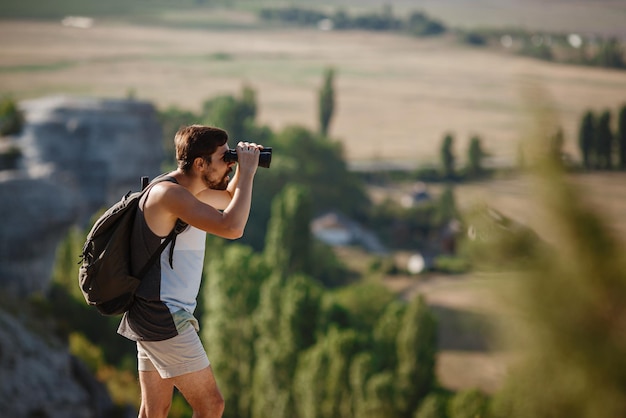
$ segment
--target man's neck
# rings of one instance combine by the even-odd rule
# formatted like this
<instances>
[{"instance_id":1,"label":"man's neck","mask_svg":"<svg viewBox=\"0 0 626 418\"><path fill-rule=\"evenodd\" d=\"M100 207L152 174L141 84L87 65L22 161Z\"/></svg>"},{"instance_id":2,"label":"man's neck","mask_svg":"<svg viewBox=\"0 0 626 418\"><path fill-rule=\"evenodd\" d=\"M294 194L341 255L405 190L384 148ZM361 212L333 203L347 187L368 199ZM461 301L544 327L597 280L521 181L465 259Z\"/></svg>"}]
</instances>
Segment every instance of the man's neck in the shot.
<instances>
[{"instance_id":1,"label":"man's neck","mask_svg":"<svg viewBox=\"0 0 626 418\"><path fill-rule=\"evenodd\" d=\"M195 175L192 173L185 173L178 169L169 174L174 177L180 185L184 187L190 191L194 196L206 188L200 177Z\"/></svg>"}]
</instances>

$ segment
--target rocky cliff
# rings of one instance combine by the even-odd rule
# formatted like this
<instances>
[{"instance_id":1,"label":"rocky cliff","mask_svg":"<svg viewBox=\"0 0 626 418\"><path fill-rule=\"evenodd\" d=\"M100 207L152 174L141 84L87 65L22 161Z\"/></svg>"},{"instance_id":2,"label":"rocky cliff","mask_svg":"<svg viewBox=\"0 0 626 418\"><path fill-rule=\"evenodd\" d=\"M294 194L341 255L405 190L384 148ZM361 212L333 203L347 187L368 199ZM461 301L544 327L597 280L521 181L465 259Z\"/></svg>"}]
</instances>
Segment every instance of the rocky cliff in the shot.
<instances>
[{"instance_id":1,"label":"rocky cliff","mask_svg":"<svg viewBox=\"0 0 626 418\"><path fill-rule=\"evenodd\" d=\"M40 335L30 330L27 323L0 310L0 369L2 377L0 381L0 410L3 417L87 418L118 416L132 417L133 411L121 411L114 406L103 384L97 381L80 361L69 354L66 348L49 335Z\"/></svg>"},{"instance_id":2,"label":"rocky cliff","mask_svg":"<svg viewBox=\"0 0 626 418\"><path fill-rule=\"evenodd\" d=\"M130 190L137 190L140 186L140 176L157 176L163 158L161 130L154 107L149 103L132 100L109 100L85 98L49 97L20 103L26 122L21 135L12 139L12 146L20 150L22 156L18 163L18 170L0 171L0 217L2 224L0 231L0 284L4 290L21 297L46 289L58 244L72 224L86 225L96 211L113 203Z\"/></svg>"}]
</instances>

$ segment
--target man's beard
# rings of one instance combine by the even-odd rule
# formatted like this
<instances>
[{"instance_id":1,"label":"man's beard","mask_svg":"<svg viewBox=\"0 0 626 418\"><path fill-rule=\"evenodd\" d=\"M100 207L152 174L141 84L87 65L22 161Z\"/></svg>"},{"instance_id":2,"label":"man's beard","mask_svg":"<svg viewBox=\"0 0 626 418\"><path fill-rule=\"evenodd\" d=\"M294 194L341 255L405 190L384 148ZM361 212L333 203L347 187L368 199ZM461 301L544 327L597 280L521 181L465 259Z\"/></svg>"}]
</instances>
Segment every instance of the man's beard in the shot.
<instances>
[{"instance_id":1,"label":"man's beard","mask_svg":"<svg viewBox=\"0 0 626 418\"><path fill-rule=\"evenodd\" d=\"M215 190L226 190L230 180L229 178L230 170L224 175L224 176L221 180L217 181L213 180L210 179L208 175L204 175L203 174L202 179L207 188Z\"/></svg>"}]
</instances>

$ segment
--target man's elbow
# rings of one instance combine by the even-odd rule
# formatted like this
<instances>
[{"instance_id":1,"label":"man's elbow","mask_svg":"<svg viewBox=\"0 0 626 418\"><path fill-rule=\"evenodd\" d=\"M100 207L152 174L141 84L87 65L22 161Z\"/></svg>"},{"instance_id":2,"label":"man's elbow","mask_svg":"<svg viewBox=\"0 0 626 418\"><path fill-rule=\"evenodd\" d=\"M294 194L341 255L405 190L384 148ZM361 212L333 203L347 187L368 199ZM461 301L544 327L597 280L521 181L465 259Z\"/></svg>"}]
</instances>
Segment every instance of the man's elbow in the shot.
<instances>
[{"instance_id":1,"label":"man's elbow","mask_svg":"<svg viewBox=\"0 0 626 418\"><path fill-rule=\"evenodd\" d=\"M224 238L233 240L238 239L242 237L244 233L244 229L242 228L230 228L226 230L225 230L222 236Z\"/></svg>"}]
</instances>

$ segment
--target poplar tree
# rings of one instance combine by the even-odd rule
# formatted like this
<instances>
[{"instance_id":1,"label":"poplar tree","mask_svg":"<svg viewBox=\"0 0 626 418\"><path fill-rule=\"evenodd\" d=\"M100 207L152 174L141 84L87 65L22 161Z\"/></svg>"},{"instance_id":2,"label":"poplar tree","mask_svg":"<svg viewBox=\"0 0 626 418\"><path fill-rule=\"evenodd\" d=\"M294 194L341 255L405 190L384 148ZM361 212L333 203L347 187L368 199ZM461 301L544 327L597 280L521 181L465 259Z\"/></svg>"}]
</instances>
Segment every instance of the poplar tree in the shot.
<instances>
[{"instance_id":1,"label":"poplar tree","mask_svg":"<svg viewBox=\"0 0 626 418\"><path fill-rule=\"evenodd\" d=\"M589 169L594 168L595 164L595 120L593 112L589 110L582 117L579 129L578 144L582 159L584 168Z\"/></svg>"},{"instance_id":2,"label":"poplar tree","mask_svg":"<svg viewBox=\"0 0 626 418\"><path fill-rule=\"evenodd\" d=\"M304 187L296 184L288 184L273 200L264 253L267 261L275 271L285 277L295 273L306 273L310 271L310 261L312 241L310 226L312 215L310 195Z\"/></svg>"},{"instance_id":3,"label":"poplar tree","mask_svg":"<svg viewBox=\"0 0 626 418\"><path fill-rule=\"evenodd\" d=\"M254 396L252 417L281 417L288 418L295 416L293 392L294 377L300 354L314 343L321 293L321 288L310 279L301 275L291 276L286 280L275 274L263 287L259 307L255 315L258 338L254 346L258 358L255 366L253 388Z\"/></svg>"},{"instance_id":4,"label":"poplar tree","mask_svg":"<svg viewBox=\"0 0 626 418\"><path fill-rule=\"evenodd\" d=\"M351 367L352 360L361 357L357 356L361 348L361 342L364 338L355 331L350 329L345 330L332 327L324 337L320 338L314 346L304 353L300 361L295 376L294 387L298 416L305 418L325 418L348 417L353 416L354 404L353 387L362 385L360 381L354 381L362 376Z\"/></svg>"},{"instance_id":5,"label":"poplar tree","mask_svg":"<svg viewBox=\"0 0 626 418\"><path fill-rule=\"evenodd\" d=\"M320 134L323 136L328 136L331 121L334 113L335 105L334 77L335 71L331 68L327 68L324 75L324 82L319 92L318 103Z\"/></svg>"},{"instance_id":6,"label":"poplar tree","mask_svg":"<svg viewBox=\"0 0 626 418\"><path fill-rule=\"evenodd\" d=\"M477 136L473 136L470 140L468 151L468 157L467 174L471 176L478 176L482 174L484 170L483 163L483 158L488 155L483 150L481 142L481 138Z\"/></svg>"},{"instance_id":7,"label":"poplar tree","mask_svg":"<svg viewBox=\"0 0 626 418\"><path fill-rule=\"evenodd\" d=\"M402 320L400 330L397 336L397 348L398 362L395 386L396 404L400 412L400 416L408 418L412 417L421 401L432 389L435 382L435 371L437 344L437 328L434 316L429 309L423 297L419 295L410 302Z\"/></svg>"},{"instance_id":8,"label":"poplar tree","mask_svg":"<svg viewBox=\"0 0 626 418\"><path fill-rule=\"evenodd\" d=\"M204 314L202 318L201 336L207 347L214 372L219 376L220 389L229 407L225 409L224 418L251 417L252 379L255 356L253 345L257 338L253 320L259 301L260 288L270 274L270 269L263 261L262 257L247 247L234 244L224 248L214 244L211 248L211 256L207 258L205 285L202 290Z\"/></svg>"},{"instance_id":9,"label":"poplar tree","mask_svg":"<svg viewBox=\"0 0 626 418\"><path fill-rule=\"evenodd\" d=\"M477 389L466 389L457 393L450 399L448 408L449 414L449 418L489 418L489 399L486 394Z\"/></svg>"},{"instance_id":10,"label":"poplar tree","mask_svg":"<svg viewBox=\"0 0 626 418\"><path fill-rule=\"evenodd\" d=\"M618 154L618 158L619 168L623 170L626 169L626 104L621 107L621 108L618 114L617 134Z\"/></svg>"},{"instance_id":11,"label":"poplar tree","mask_svg":"<svg viewBox=\"0 0 626 418\"><path fill-rule=\"evenodd\" d=\"M607 109L599 117L595 132L596 155L597 161L597 168L607 170L612 168L612 159L613 137L610 125L611 115Z\"/></svg>"},{"instance_id":12,"label":"poplar tree","mask_svg":"<svg viewBox=\"0 0 626 418\"><path fill-rule=\"evenodd\" d=\"M259 306L254 315L255 327L258 337L254 344L254 350L257 358L254 366L253 383L252 418L274 417L281 418L288 418L292 404L291 395L288 387L289 381L288 377L289 371L282 369L283 357L292 355L280 346L278 325L281 320L281 307L280 296L283 288L284 278L275 273L262 287Z\"/></svg>"},{"instance_id":13,"label":"poplar tree","mask_svg":"<svg viewBox=\"0 0 626 418\"><path fill-rule=\"evenodd\" d=\"M454 138L451 134L447 134L443 139L440 150L440 156L442 167L442 174L445 179L452 179L454 176L455 162L455 158L453 148L454 142Z\"/></svg>"}]
</instances>

